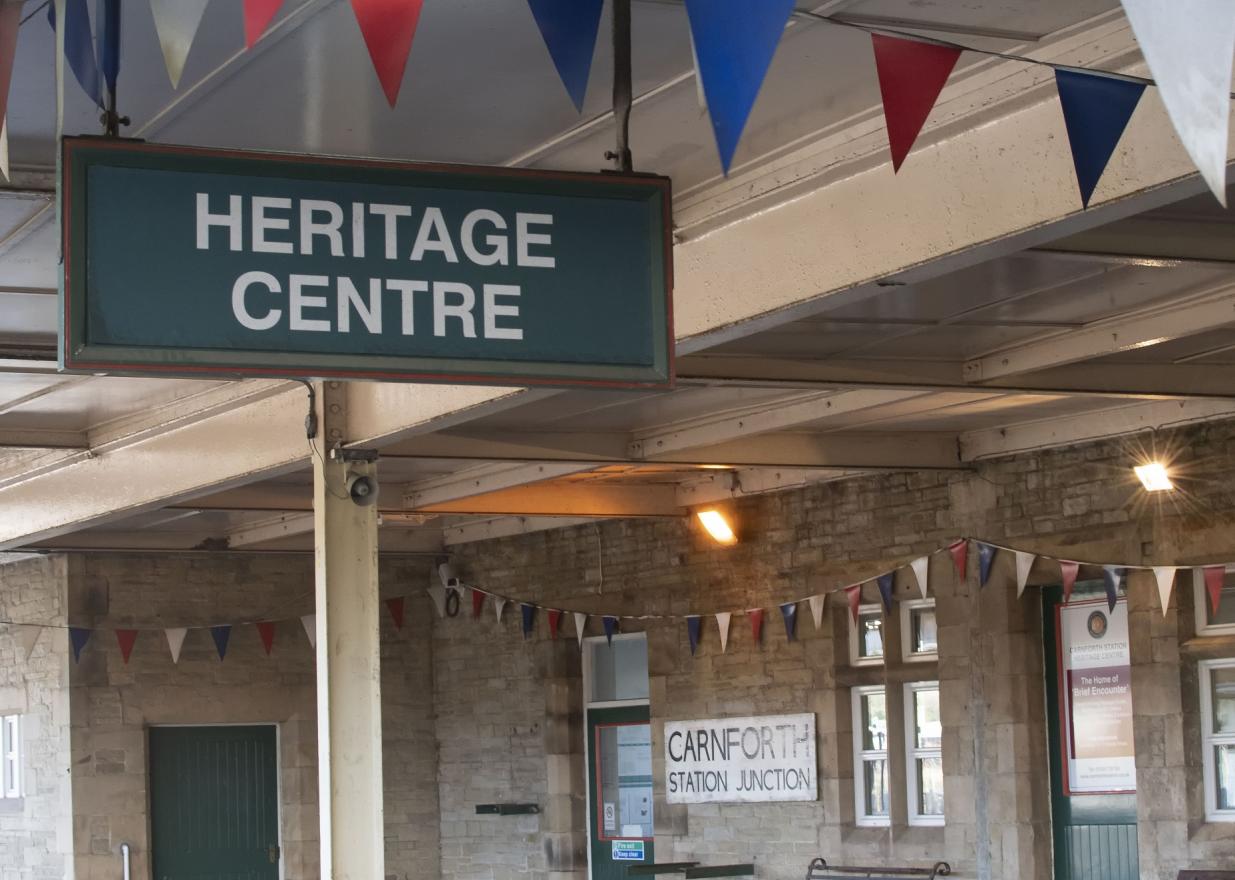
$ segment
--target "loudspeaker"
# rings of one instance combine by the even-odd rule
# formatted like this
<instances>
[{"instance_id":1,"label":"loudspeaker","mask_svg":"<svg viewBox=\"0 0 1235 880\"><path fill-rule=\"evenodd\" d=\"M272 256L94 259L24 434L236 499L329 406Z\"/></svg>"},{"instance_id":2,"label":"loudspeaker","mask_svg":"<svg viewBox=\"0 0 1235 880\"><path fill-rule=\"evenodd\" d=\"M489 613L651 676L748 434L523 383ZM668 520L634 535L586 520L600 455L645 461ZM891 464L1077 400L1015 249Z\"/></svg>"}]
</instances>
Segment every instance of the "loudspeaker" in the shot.
<instances>
[{"instance_id":1,"label":"loudspeaker","mask_svg":"<svg viewBox=\"0 0 1235 880\"><path fill-rule=\"evenodd\" d=\"M347 493L355 505L363 507L371 506L376 503L378 496L378 485L375 479L369 476L360 474L351 474L347 481Z\"/></svg>"}]
</instances>

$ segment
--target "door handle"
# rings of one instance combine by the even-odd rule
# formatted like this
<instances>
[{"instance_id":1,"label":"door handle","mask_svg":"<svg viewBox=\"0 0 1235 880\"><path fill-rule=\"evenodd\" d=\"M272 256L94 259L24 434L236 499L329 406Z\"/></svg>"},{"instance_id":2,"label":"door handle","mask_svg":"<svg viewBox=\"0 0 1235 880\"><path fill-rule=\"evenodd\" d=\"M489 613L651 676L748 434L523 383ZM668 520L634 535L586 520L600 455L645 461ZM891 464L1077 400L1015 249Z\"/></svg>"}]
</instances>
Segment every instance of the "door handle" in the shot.
<instances>
[{"instance_id":1,"label":"door handle","mask_svg":"<svg viewBox=\"0 0 1235 880\"><path fill-rule=\"evenodd\" d=\"M268 859L271 864L277 864L281 853L279 845L270 845L268 848Z\"/></svg>"}]
</instances>

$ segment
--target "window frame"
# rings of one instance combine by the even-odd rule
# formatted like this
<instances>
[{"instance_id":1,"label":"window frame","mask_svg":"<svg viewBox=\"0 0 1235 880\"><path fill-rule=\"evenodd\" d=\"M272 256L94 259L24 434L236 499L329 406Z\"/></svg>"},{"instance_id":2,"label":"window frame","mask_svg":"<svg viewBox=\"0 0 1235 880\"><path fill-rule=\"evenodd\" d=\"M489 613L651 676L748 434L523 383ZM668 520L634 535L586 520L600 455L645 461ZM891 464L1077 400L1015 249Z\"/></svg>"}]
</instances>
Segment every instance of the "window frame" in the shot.
<instances>
[{"instance_id":1,"label":"window frame","mask_svg":"<svg viewBox=\"0 0 1235 880\"><path fill-rule=\"evenodd\" d=\"M1235 657L1198 661L1200 692L1202 760L1206 822L1235 823L1235 808L1219 809L1214 748L1219 745L1235 745L1235 732L1219 734L1214 733L1214 710L1212 702L1212 669L1235 669Z\"/></svg>"},{"instance_id":2,"label":"window frame","mask_svg":"<svg viewBox=\"0 0 1235 880\"><path fill-rule=\"evenodd\" d=\"M22 717L19 713L0 716L0 800L20 800L24 794Z\"/></svg>"},{"instance_id":3,"label":"window frame","mask_svg":"<svg viewBox=\"0 0 1235 880\"><path fill-rule=\"evenodd\" d=\"M853 742L853 756L855 824L864 827L889 827L891 823L891 795L892 791L890 742L891 730L886 733L888 739L883 750L865 750L862 733L864 728L862 705L864 697L877 694L882 695L885 701L885 714L887 710L887 689L882 685L851 687ZM889 810L887 815L870 815L866 813L864 771L866 762L883 759L888 777Z\"/></svg>"},{"instance_id":4,"label":"window frame","mask_svg":"<svg viewBox=\"0 0 1235 880\"><path fill-rule=\"evenodd\" d=\"M936 612L936 629L938 634L938 613L936 609L936 602L934 598L908 600L900 603L901 624L902 660L909 663L933 662L938 660L938 637L935 651L917 652L913 651L913 644L912 621L914 612L923 609L929 609Z\"/></svg>"},{"instance_id":5,"label":"window frame","mask_svg":"<svg viewBox=\"0 0 1235 880\"><path fill-rule=\"evenodd\" d=\"M1235 635L1235 623L1223 624L1210 624L1208 616L1208 595L1204 582L1203 568L1192 568L1192 575L1194 602L1197 636L1212 636ZM1235 567L1227 565L1225 574L1230 576Z\"/></svg>"},{"instance_id":6,"label":"window frame","mask_svg":"<svg viewBox=\"0 0 1235 880\"><path fill-rule=\"evenodd\" d=\"M880 666L886 663L888 648L886 634L886 622L881 603L871 603L859 605L858 616L856 622L852 613L847 615L850 635L849 642L850 665L855 667L872 666ZM860 634L859 623L862 617L877 614L883 622L881 626L882 654L876 657L862 657L859 652L859 644Z\"/></svg>"},{"instance_id":7,"label":"window frame","mask_svg":"<svg viewBox=\"0 0 1235 880\"><path fill-rule=\"evenodd\" d=\"M917 768L917 761L926 758L938 758L942 767L942 740L939 748L918 748L917 743L917 728L915 698L916 694L923 691L934 691L937 695L941 693L939 681L916 681L907 683L903 686L905 709L905 750L906 762L905 771L907 787L907 821L910 826L940 827L946 825L946 791L945 793L945 813L938 815L919 813L919 798Z\"/></svg>"}]
</instances>

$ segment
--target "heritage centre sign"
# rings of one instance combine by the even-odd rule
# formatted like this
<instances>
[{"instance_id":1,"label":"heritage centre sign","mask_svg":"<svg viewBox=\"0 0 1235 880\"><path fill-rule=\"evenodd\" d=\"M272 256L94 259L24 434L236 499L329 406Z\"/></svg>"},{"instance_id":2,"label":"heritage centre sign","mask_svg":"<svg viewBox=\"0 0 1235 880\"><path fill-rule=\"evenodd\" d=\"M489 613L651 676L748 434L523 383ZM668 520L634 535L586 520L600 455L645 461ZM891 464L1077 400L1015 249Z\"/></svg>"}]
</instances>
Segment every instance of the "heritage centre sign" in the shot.
<instances>
[{"instance_id":1,"label":"heritage centre sign","mask_svg":"<svg viewBox=\"0 0 1235 880\"><path fill-rule=\"evenodd\" d=\"M68 371L182 375L366 378L524 385L667 387L673 382L671 307L672 254L669 180L655 176L567 173L205 150L93 138L65 138L62 158L63 282L60 366Z\"/></svg>"},{"instance_id":2,"label":"heritage centre sign","mask_svg":"<svg viewBox=\"0 0 1235 880\"><path fill-rule=\"evenodd\" d=\"M817 799L817 775L815 719L813 713L673 722L664 725L666 794L668 802L678 804L789 801L808 801Z\"/></svg>"}]
</instances>

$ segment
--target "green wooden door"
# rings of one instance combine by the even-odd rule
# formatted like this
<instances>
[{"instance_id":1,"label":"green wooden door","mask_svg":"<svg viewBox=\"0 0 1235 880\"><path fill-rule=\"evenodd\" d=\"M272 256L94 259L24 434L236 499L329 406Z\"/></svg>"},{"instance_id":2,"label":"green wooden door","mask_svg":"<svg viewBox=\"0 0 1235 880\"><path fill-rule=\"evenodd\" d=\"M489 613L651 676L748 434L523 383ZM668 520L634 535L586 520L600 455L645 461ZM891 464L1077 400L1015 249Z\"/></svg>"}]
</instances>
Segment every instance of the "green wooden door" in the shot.
<instances>
[{"instance_id":1,"label":"green wooden door","mask_svg":"<svg viewBox=\"0 0 1235 880\"><path fill-rule=\"evenodd\" d=\"M587 713L589 753L588 770L591 817L590 840L592 880L624 880L627 866L654 862L652 798L653 794L650 716L648 706L589 709Z\"/></svg>"},{"instance_id":2,"label":"green wooden door","mask_svg":"<svg viewBox=\"0 0 1235 880\"><path fill-rule=\"evenodd\" d=\"M1136 793L1069 795L1065 789L1063 774L1064 739L1061 718L1060 654L1057 610L1062 600L1062 587L1043 589L1043 608L1044 644L1055 876L1056 880L1137 880L1139 873ZM1076 603L1103 595L1101 585L1077 584L1071 602ZM1104 608L1105 598L1095 607Z\"/></svg>"},{"instance_id":3,"label":"green wooden door","mask_svg":"<svg viewBox=\"0 0 1235 880\"><path fill-rule=\"evenodd\" d=\"M224 726L216 727L152 727L149 736L152 859L154 880L276 880L279 876L279 846L276 729L272 726Z\"/></svg>"}]
</instances>

